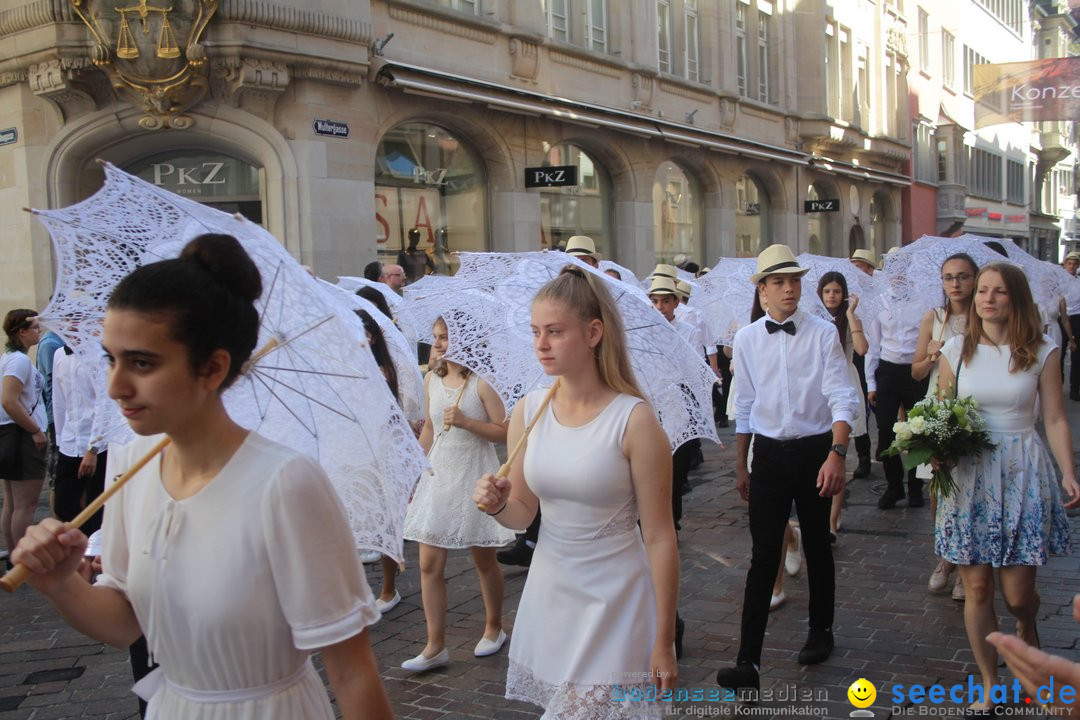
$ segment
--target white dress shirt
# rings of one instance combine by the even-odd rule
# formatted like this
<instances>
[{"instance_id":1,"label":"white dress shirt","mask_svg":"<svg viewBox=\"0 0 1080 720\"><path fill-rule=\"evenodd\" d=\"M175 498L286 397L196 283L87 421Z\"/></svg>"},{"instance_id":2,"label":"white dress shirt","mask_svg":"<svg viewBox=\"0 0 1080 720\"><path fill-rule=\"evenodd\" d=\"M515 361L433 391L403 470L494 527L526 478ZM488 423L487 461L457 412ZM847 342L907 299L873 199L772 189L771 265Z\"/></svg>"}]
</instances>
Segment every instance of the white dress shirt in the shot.
<instances>
[{"instance_id":1,"label":"white dress shirt","mask_svg":"<svg viewBox=\"0 0 1080 720\"><path fill-rule=\"evenodd\" d=\"M1066 288L1065 296L1067 303L1066 311L1069 316L1080 315L1080 292L1072 288ZM1080 275L1072 277L1071 283L1080 283Z\"/></svg>"},{"instance_id":2,"label":"white dress shirt","mask_svg":"<svg viewBox=\"0 0 1080 720\"><path fill-rule=\"evenodd\" d=\"M734 344L736 432L740 434L759 434L781 441L823 434L830 431L834 422L845 422L851 427L860 401L858 393L851 383L844 354L834 325L798 309L790 318L796 328L796 335L781 330L769 335L765 325L768 315L740 330L736 335Z\"/></svg>"},{"instance_id":3,"label":"white dress shirt","mask_svg":"<svg viewBox=\"0 0 1080 720\"><path fill-rule=\"evenodd\" d=\"M67 457L82 458L93 438L97 393L90 370L86 361L73 354L68 356L61 347L54 355L53 374L53 400L56 441L59 452ZM101 440L94 445L98 453L103 451L105 444Z\"/></svg>"},{"instance_id":4,"label":"white dress shirt","mask_svg":"<svg viewBox=\"0 0 1080 720\"><path fill-rule=\"evenodd\" d=\"M876 391L875 373L881 360L896 364L912 364L918 342L919 324L907 324L896 319L890 309L886 308L871 319L870 323L864 326L869 347L865 359L865 373L868 391Z\"/></svg>"},{"instance_id":5,"label":"white dress shirt","mask_svg":"<svg viewBox=\"0 0 1080 720\"><path fill-rule=\"evenodd\" d=\"M670 322L672 326L687 343L698 352L702 352L704 347L700 329L694 324L685 319L676 318Z\"/></svg>"},{"instance_id":6,"label":"white dress shirt","mask_svg":"<svg viewBox=\"0 0 1080 720\"><path fill-rule=\"evenodd\" d=\"M698 329L702 343L703 352L707 355L715 355L717 351L715 337L716 333L710 333L707 321L701 311L697 309L681 303L675 310L675 316L677 320L681 320L692 324Z\"/></svg>"}]
</instances>

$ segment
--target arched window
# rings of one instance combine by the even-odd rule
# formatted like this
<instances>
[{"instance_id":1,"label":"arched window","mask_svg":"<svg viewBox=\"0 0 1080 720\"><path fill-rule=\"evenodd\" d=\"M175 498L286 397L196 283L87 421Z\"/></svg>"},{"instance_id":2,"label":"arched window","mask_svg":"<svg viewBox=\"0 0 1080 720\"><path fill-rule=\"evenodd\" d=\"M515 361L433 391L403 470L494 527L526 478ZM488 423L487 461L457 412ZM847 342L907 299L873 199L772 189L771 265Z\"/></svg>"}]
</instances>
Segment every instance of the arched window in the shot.
<instances>
[{"instance_id":1,"label":"arched window","mask_svg":"<svg viewBox=\"0 0 1080 720\"><path fill-rule=\"evenodd\" d=\"M450 253L456 251L488 251L486 185L482 163L469 145L442 127L427 123L413 122L397 126L384 135L377 148L375 180L376 239L380 258L390 263L407 247L409 230L419 230L419 247L432 256L438 273L452 272L457 262Z\"/></svg>"},{"instance_id":2,"label":"arched window","mask_svg":"<svg viewBox=\"0 0 1080 720\"><path fill-rule=\"evenodd\" d=\"M769 225L770 208L768 194L759 182L749 175L744 175L738 179L735 186L736 194L736 257L755 257L766 247L771 244L771 235Z\"/></svg>"},{"instance_id":3,"label":"arched window","mask_svg":"<svg viewBox=\"0 0 1080 720\"><path fill-rule=\"evenodd\" d=\"M616 259L616 249L613 245L611 235L611 186L607 171L582 149L572 144L545 145L544 167L563 166L573 166L577 168L577 186L544 188L540 190L541 214L541 247L545 249L558 247L573 235L585 235L593 238L598 253L609 259Z\"/></svg>"},{"instance_id":4,"label":"arched window","mask_svg":"<svg viewBox=\"0 0 1080 720\"><path fill-rule=\"evenodd\" d=\"M809 241L809 252L816 255L831 256L841 255L841 250L835 212L806 212L807 234ZM813 183L808 187L806 197L807 201L817 201L825 199L836 199L838 194L820 183Z\"/></svg>"},{"instance_id":5,"label":"arched window","mask_svg":"<svg viewBox=\"0 0 1080 720\"><path fill-rule=\"evenodd\" d=\"M684 254L699 265L703 263L701 194L699 184L678 165L670 161L664 161L658 168L654 178L653 191L654 233L654 251L657 262L671 263L676 255Z\"/></svg>"}]
</instances>

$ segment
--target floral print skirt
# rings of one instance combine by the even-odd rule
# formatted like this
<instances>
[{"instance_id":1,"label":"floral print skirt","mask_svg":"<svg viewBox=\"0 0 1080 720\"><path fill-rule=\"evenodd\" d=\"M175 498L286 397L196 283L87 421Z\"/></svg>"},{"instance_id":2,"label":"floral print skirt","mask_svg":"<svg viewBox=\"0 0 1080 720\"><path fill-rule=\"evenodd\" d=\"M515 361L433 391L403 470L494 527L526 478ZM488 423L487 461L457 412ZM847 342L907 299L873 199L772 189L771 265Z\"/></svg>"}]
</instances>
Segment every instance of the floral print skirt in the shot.
<instances>
[{"instance_id":1,"label":"floral print skirt","mask_svg":"<svg viewBox=\"0 0 1080 720\"><path fill-rule=\"evenodd\" d=\"M979 455L962 458L953 472L956 488L950 497L938 499L935 527L935 553L953 564L968 565L988 564L995 567L1020 565L1037 566L1045 564L1050 554L1067 554L1069 549L1069 530L1056 468L1040 437L1033 428L1022 432L990 432L995 447L984 451Z\"/></svg>"}]
</instances>

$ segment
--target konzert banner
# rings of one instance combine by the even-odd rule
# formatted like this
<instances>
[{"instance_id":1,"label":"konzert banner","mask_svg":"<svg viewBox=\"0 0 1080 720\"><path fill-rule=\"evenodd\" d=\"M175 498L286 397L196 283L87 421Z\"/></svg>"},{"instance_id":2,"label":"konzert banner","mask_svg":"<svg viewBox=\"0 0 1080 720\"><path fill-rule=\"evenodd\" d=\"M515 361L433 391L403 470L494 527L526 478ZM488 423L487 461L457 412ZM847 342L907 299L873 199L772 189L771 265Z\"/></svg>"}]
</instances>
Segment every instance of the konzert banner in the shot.
<instances>
[{"instance_id":1,"label":"konzert banner","mask_svg":"<svg viewBox=\"0 0 1080 720\"><path fill-rule=\"evenodd\" d=\"M1023 62L977 65L973 67L973 86L975 105L975 128L1003 123L1062 120L1074 120L1080 117L1080 58L1070 57Z\"/></svg>"}]
</instances>

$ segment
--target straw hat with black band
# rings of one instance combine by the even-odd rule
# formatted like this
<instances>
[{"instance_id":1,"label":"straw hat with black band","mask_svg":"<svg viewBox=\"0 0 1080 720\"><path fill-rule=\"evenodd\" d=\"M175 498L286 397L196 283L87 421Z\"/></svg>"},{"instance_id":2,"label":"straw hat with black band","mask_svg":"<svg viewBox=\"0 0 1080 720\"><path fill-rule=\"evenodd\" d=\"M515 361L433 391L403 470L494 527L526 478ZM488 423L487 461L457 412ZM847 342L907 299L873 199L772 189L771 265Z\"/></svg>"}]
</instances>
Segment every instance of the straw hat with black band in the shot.
<instances>
[{"instance_id":1,"label":"straw hat with black band","mask_svg":"<svg viewBox=\"0 0 1080 720\"><path fill-rule=\"evenodd\" d=\"M860 261L865 263L876 268L878 260L873 250L867 249L855 249L848 260L855 261Z\"/></svg>"},{"instance_id":2,"label":"straw hat with black band","mask_svg":"<svg viewBox=\"0 0 1080 720\"><path fill-rule=\"evenodd\" d=\"M691 297L692 287L687 281L681 279L676 281L676 290L681 300L687 300Z\"/></svg>"},{"instance_id":3,"label":"straw hat with black band","mask_svg":"<svg viewBox=\"0 0 1080 720\"><path fill-rule=\"evenodd\" d=\"M581 256L586 256L598 261L599 257L596 252L594 240L588 236L580 235L576 235L569 238L566 245L565 252L570 255Z\"/></svg>"},{"instance_id":4,"label":"straw hat with black band","mask_svg":"<svg viewBox=\"0 0 1080 720\"><path fill-rule=\"evenodd\" d=\"M655 295L669 295L677 297L679 294L674 280L670 278L659 276L653 276L651 280L650 287L647 294L650 296Z\"/></svg>"},{"instance_id":5,"label":"straw hat with black band","mask_svg":"<svg viewBox=\"0 0 1080 720\"><path fill-rule=\"evenodd\" d=\"M678 276L676 267L668 264L657 264L654 269L650 277L664 277L676 280Z\"/></svg>"},{"instance_id":6,"label":"straw hat with black band","mask_svg":"<svg viewBox=\"0 0 1080 720\"><path fill-rule=\"evenodd\" d=\"M796 275L800 277L809 272L809 268L803 268L799 266L794 255L786 245L780 244L773 244L760 253L757 259L757 272L750 279L752 284L758 284L771 275Z\"/></svg>"}]
</instances>

